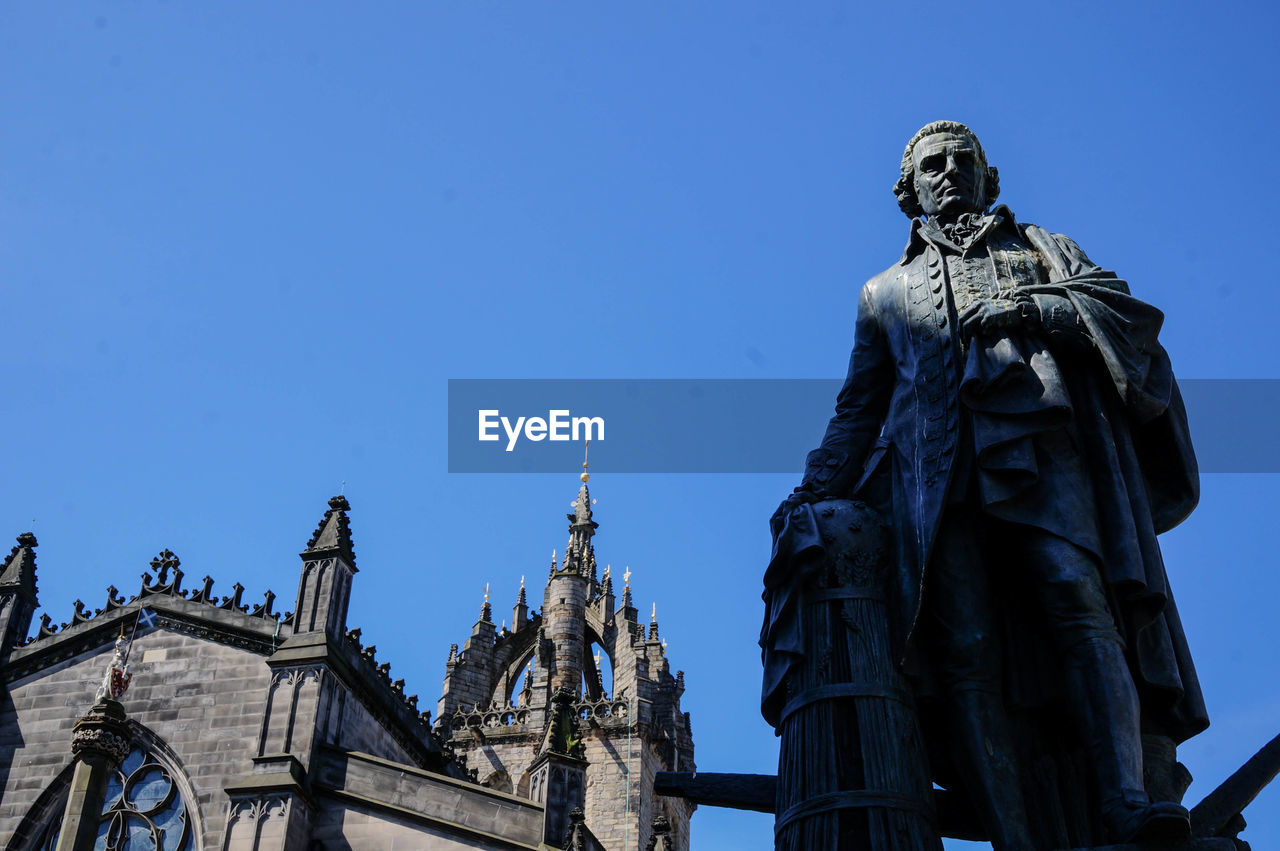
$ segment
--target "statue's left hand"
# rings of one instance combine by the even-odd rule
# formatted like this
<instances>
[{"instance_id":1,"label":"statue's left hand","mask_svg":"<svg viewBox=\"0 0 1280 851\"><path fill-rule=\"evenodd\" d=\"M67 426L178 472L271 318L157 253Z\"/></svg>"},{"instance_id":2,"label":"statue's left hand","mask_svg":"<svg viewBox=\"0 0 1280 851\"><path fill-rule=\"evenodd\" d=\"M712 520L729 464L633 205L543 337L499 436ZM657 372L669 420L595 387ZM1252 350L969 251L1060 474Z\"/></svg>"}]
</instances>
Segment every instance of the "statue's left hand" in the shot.
<instances>
[{"instance_id":1,"label":"statue's left hand","mask_svg":"<svg viewBox=\"0 0 1280 851\"><path fill-rule=\"evenodd\" d=\"M994 335L1006 329L1030 329L1037 324L1038 314L1033 301L1029 299L1004 300L982 299L977 301L964 310L958 318L958 326L963 339L968 340L977 334Z\"/></svg>"},{"instance_id":2,"label":"statue's left hand","mask_svg":"<svg viewBox=\"0 0 1280 851\"><path fill-rule=\"evenodd\" d=\"M771 519L771 523L778 523L797 507L804 504L811 504L826 498L825 495L803 485L796 488L794 492L781 502Z\"/></svg>"}]
</instances>

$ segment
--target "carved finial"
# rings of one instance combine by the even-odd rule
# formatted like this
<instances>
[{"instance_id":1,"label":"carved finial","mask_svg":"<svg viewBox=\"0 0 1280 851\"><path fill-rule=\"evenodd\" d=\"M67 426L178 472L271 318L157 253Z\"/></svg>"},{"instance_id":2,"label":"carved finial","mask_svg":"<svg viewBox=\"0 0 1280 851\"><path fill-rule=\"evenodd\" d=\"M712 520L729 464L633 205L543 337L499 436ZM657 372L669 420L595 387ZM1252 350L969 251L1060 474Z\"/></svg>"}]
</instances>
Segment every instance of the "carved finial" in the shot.
<instances>
[{"instance_id":1,"label":"carved finial","mask_svg":"<svg viewBox=\"0 0 1280 851\"><path fill-rule=\"evenodd\" d=\"M621 603L621 608L630 608L633 606L632 597L632 590L630 584L631 571L628 565L623 575L624 581L624 588Z\"/></svg>"},{"instance_id":2,"label":"carved finial","mask_svg":"<svg viewBox=\"0 0 1280 851\"><path fill-rule=\"evenodd\" d=\"M484 600L482 606L480 617L480 621L488 623L491 623L491 605L489 599L489 584L486 583L484 594Z\"/></svg>"},{"instance_id":3,"label":"carved finial","mask_svg":"<svg viewBox=\"0 0 1280 851\"><path fill-rule=\"evenodd\" d=\"M651 617L651 621L656 621L656 602L652 603Z\"/></svg>"},{"instance_id":4,"label":"carved finial","mask_svg":"<svg viewBox=\"0 0 1280 851\"><path fill-rule=\"evenodd\" d=\"M584 444L584 460L582 465L583 471L580 475L580 480L585 483L589 481L590 477L588 470L588 456L590 440L589 437Z\"/></svg>"},{"instance_id":5,"label":"carved finial","mask_svg":"<svg viewBox=\"0 0 1280 851\"><path fill-rule=\"evenodd\" d=\"M654 602L652 610L648 633L648 637L650 641L656 641L659 637L659 628L656 616L656 602Z\"/></svg>"},{"instance_id":6,"label":"carved finial","mask_svg":"<svg viewBox=\"0 0 1280 851\"><path fill-rule=\"evenodd\" d=\"M484 602L488 604L490 597L490 583L486 582L484 593Z\"/></svg>"},{"instance_id":7,"label":"carved finial","mask_svg":"<svg viewBox=\"0 0 1280 851\"><path fill-rule=\"evenodd\" d=\"M517 607L525 606L527 602L526 596L525 577L522 575L517 601ZM519 628L519 624L513 624L518 628Z\"/></svg>"},{"instance_id":8,"label":"carved finial","mask_svg":"<svg viewBox=\"0 0 1280 851\"><path fill-rule=\"evenodd\" d=\"M176 555L170 550L166 548L150 561L150 566L157 574L157 584L167 584L169 570L179 568L180 561Z\"/></svg>"}]
</instances>

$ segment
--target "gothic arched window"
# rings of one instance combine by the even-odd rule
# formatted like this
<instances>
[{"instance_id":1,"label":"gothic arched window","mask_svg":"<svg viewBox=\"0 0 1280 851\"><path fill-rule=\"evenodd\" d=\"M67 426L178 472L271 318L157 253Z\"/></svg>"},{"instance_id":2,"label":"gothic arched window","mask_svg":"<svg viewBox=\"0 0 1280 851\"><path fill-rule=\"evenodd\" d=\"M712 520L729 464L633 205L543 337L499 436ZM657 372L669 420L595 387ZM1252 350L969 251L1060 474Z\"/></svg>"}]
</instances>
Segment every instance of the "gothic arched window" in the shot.
<instances>
[{"instance_id":1,"label":"gothic arched window","mask_svg":"<svg viewBox=\"0 0 1280 851\"><path fill-rule=\"evenodd\" d=\"M94 847L95 851L194 851L193 821L184 801L179 785L169 767L150 752L135 747L109 779L105 802ZM60 830L62 813L61 807L41 840L35 847L42 851L54 851Z\"/></svg>"}]
</instances>

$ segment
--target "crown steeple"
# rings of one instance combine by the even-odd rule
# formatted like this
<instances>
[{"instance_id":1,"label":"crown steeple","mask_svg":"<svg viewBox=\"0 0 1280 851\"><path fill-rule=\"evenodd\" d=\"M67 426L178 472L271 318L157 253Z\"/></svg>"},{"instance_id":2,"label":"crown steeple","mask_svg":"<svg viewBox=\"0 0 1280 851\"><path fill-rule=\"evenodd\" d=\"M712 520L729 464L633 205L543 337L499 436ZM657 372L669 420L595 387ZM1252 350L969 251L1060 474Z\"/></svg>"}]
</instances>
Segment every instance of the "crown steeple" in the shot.
<instances>
[{"instance_id":1,"label":"crown steeple","mask_svg":"<svg viewBox=\"0 0 1280 851\"><path fill-rule=\"evenodd\" d=\"M510 632L496 629L486 618L475 624L464 648L452 651L446 667L436 729L470 770L506 782L521 775L545 806L544 839L560 845L564 836L563 815L578 806L602 847L622 848L641 833L654 797L652 779L655 770L694 770L693 748L688 716L680 707L683 680L671 674L654 606L647 621L634 607L631 570L597 565L593 539L597 529L587 463L583 461L576 498L571 504L568 547L554 554L538 612L530 611L523 579L516 598ZM617 772L617 754L628 751L629 741L638 757L624 772ZM623 820L617 819L616 802L627 798L638 803ZM687 836L688 810L676 810L683 835Z\"/></svg>"}]
</instances>

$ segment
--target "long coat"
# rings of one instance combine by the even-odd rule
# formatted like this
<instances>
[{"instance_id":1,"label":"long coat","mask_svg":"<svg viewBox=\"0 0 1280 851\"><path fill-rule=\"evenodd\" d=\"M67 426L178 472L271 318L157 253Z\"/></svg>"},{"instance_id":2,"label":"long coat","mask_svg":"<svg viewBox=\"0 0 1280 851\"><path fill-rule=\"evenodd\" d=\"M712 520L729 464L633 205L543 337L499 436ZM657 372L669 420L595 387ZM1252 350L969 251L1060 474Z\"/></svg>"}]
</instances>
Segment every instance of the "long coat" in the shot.
<instances>
[{"instance_id":1,"label":"long coat","mask_svg":"<svg viewBox=\"0 0 1280 851\"><path fill-rule=\"evenodd\" d=\"M1155 536L1184 520L1198 501L1198 474L1181 399L1165 352L1156 339L1164 316L1129 294L1126 283L1093 264L1072 240L1031 225L1018 225L1007 208L999 207L979 240L997 284L1031 295L1043 319L1038 331L977 338L966 347L958 339L948 259L920 220L913 221L910 242L900 262L868 281L860 293L850 367L823 442L807 459L805 485L837 497L883 493L879 505L892 512L896 548L894 638L900 663L911 655L929 560L957 460L969 467L988 514L1061 534L1096 554L1113 602L1113 615L1128 647L1146 718L1179 742L1208 726L1207 716ZM766 656L765 713L768 718L789 664L785 653L770 655L771 647L792 646L785 633L786 560L813 542L803 507L774 521L775 553L766 577L766 600L773 600L761 637ZM1056 459L1043 445L1048 436L1065 434L1083 465Z\"/></svg>"}]
</instances>

